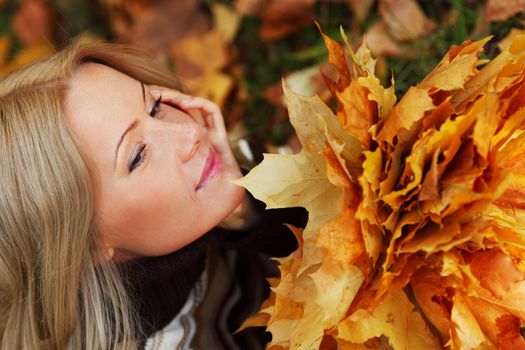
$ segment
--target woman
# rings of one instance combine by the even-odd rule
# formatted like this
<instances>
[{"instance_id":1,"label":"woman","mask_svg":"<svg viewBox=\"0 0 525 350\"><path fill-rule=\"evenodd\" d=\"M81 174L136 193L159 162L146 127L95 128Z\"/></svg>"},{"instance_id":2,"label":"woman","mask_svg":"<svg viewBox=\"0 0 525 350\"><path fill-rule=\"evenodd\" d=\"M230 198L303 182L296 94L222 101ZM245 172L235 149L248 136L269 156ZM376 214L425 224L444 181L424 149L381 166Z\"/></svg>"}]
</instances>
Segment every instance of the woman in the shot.
<instances>
[{"instance_id":1,"label":"woman","mask_svg":"<svg viewBox=\"0 0 525 350\"><path fill-rule=\"evenodd\" d=\"M258 348L265 340L258 336L230 335L245 317L254 312L265 295L264 274L269 272L265 254L284 256L294 248L294 240L281 222L304 224L305 212L262 212L262 206L229 180L242 176L229 146L222 116L217 106L201 98L193 98L178 92L178 83L148 58L126 47L78 41L65 50L13 73L0 82L0 268L0 325L1 349L101 349L176 346L180 348Z\"/></svg>"}]
</instances>

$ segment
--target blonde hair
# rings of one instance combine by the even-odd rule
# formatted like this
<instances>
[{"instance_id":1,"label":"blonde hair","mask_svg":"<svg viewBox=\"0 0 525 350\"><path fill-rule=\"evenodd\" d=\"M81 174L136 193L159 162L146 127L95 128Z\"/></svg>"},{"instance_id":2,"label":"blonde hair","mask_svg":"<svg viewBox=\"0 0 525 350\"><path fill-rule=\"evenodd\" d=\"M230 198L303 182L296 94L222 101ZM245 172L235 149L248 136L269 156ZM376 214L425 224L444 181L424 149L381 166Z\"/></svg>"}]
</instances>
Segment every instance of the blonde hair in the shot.
<instances>
[{"instance_id":1,"label":"blonde hair","mask_svg":"<svg viewBox=\"0 0 525 350\"><path fill-rule=\"evenodd\" d=\"M167 71L149 57L131 48L114 44L77 40L66 49L11 74L0 82L0 215L0 349L107 349L136 347L136 338L139 334L131 305L115 265L110 262L93 265L92 252L103 253L97 239L97 224L94 218L94 183L87 170L88 156L81 153L68 128L63 111L63 100L72 74L85 62L98 62L109 66L145 83L177 88L179 84Z\"/></svg>"}]
</instances>

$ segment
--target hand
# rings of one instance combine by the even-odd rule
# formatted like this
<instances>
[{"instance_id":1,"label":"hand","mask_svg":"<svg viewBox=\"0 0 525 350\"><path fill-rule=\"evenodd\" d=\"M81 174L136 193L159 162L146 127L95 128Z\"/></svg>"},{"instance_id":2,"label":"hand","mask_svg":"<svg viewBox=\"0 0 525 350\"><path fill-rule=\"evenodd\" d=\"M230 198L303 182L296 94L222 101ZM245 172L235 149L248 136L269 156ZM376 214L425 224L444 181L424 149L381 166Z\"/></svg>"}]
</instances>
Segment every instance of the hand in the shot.
<instances>
[{"instance_id":1,"label":"hand","mask_svg":"<svg viewBox=\"0 0 525 350\"><path fill-rule=\"evenodd\" d=\"M240 172L238 165L232 153L222 113L218 105L206 99L185 94L179 91L158 86L150 85L149 87L151 95L155 98L161 97L161 102L174 105L178 107L189 115L200 125L207 131L208 137L211 143L222 156L224 161L228 167L235 167Z\"/></svg>"},{"instance_id":2,"label":"hand","mask_svg":"<svg viewBox=\"0 0 525 350\"><path fill-rule=\"evenodd\" d=\"M167 104L172 105L178 108L183 110L193 118L197 121L197 123L203 127L206 127L206 122L203 116L201 111L198 109L185 109L183 106L185 101L189 101L194 100L192 96L181 92L177 90L167 88L153 85L149 85L149 91L152 96L156 99L161 97L161 102Z\"/></svg>"}]
</instances>

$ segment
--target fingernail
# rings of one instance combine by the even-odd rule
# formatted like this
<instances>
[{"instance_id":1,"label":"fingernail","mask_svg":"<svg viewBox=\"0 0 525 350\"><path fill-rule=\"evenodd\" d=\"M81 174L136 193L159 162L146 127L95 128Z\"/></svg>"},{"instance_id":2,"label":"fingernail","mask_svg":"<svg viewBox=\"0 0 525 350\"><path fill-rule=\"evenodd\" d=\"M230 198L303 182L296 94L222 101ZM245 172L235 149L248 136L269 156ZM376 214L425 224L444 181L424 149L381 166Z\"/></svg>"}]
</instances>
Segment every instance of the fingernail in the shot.
<instances>
[{"instance_id":1,"label":"fingernail","mask_svg":"<svg viewBox=\"0 0 525 350\"><path fill-rule=\"evenodd\" d=\"M180 102L183 104L187 104L193 101L193 98L189 97L184 99Z\"/></svg>"},{"instance_id":2,"label":"fingernail","mask_svg":"<svg viewBox=\"0 0 525 350\"><path fill-rule=\"evenodd\" d=\"M156 99L160 97L161 95L161 93L159 89L153 88L149 90L151 95L152 95L152 97Z\"/></svg>"}]
</instances>

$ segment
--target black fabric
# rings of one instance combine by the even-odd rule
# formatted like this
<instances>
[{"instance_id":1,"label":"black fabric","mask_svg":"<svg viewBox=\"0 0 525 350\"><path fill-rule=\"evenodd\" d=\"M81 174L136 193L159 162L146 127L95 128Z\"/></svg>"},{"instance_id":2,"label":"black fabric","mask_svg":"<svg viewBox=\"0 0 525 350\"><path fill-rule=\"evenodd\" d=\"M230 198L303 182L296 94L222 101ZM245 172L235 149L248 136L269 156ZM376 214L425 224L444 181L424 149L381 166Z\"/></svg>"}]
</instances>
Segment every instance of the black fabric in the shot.
<instances>
[{"instance_id":1,"label":"black fabric","mask_svg":"<svg viewBox=\"0 0 525 350\"><path fill-rule=\"evenodd\" d=\"M143 336L144 340L158 330L166 326L182 308L189 293L205 267L207 251L210 246L216 244L217 236L206 234L195 241L173 253L165 256L141 259L119 264L119 271L129 293L139 318L139 328Z\"/></svg>"},{"instance_id":2,"label":"black fabric","mask_svg":"<svg viewBox=\"0 0 525 350\"><path fill-rule=\"evenodd\" d=\"M289 223L299 227L305 227L308 212L301 208L264 210L264 204L250 196L259 215L258 223L251 229L238 231L215 228L197 240L169 255L131 261L119 265L122 278L126 283L139 316L139 326L143 333L142 345L144 346L146 338L163 328L176 316L183 306L194 284L204 270L208 249L224 250L231 249L238 251L239 259L234 273L243 290L241 299L235 307L231 317L228 321L232 332L238 328L244 319L250 315L268 295L269 291L265 277L276 276L276 268L272 271L263 263L253 263L253 260L287 256L296 249L297 243L294 236L283 223ZM235 336L241 348L245 338L250 338L254 335L264 343L269 339L262 329L251 329L240 333ZM263 294L258 289L262 282L265 286Z\"/></svg>"}]
</instances>

